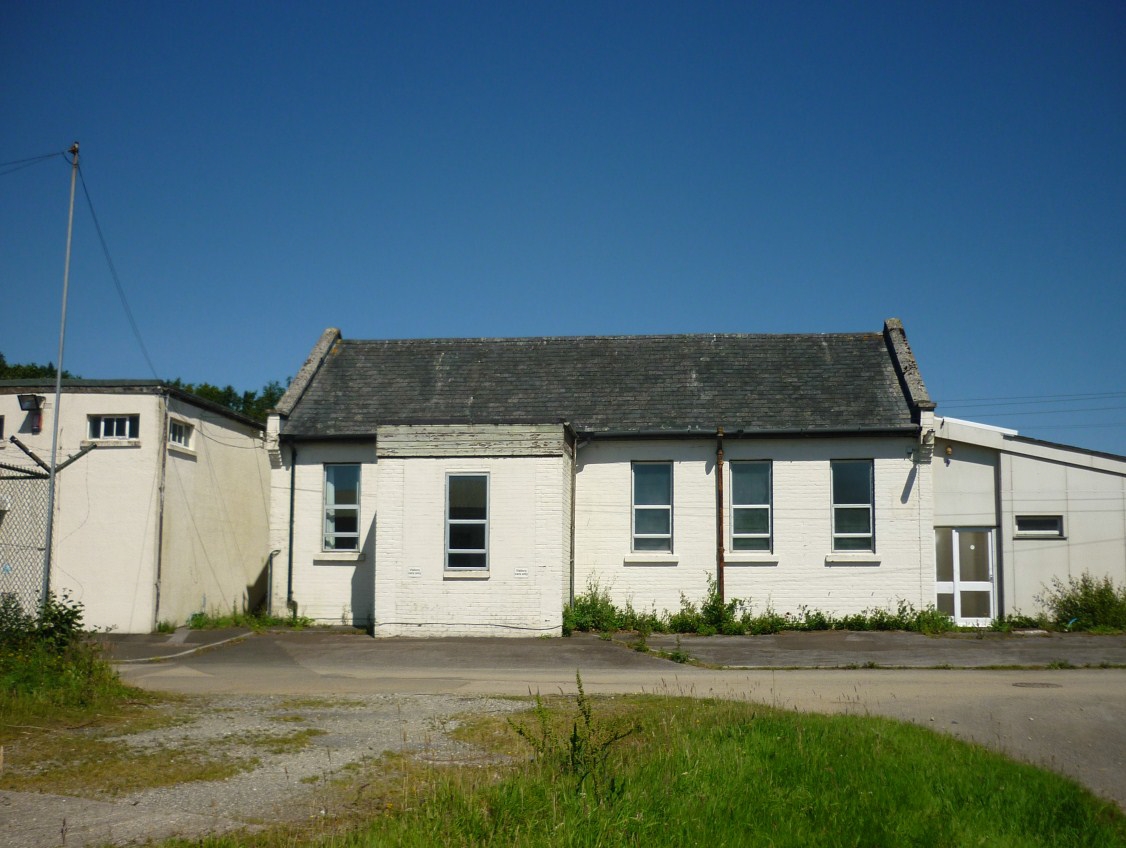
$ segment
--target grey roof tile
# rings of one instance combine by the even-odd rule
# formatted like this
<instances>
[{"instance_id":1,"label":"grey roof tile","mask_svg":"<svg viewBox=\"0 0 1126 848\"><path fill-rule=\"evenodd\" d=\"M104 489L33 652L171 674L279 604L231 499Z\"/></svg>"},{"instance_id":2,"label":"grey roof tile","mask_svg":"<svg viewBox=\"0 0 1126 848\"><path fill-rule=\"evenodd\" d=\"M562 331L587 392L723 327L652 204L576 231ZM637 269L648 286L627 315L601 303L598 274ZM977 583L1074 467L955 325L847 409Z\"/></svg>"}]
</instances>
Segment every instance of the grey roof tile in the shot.
<instances>
[{"instance_id":1,"label":"grey roof tile","mask_svg":"<svg viewBox=\"0 0 1126 848\"><path fill-rule=\"evenodd\" d=\"M720 426L730 433L819 432L904 429L912 427L912 408L901 386L894 356L881 332L852 334L615 336L475 339L340 340L332 348L292 408L281 432L304 437L368 436L381 424L438 423L535 423L568 422L580 433L713 431Z\"/></svg>"}]
</instances>

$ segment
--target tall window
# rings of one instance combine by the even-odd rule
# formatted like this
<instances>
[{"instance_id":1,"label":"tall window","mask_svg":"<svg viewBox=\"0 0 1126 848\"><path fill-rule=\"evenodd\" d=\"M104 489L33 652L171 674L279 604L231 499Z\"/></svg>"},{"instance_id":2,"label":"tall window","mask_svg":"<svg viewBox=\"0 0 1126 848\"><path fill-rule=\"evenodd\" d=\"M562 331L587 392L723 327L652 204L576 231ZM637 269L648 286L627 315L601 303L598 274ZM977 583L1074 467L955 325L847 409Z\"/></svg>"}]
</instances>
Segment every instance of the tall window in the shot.
<instances>
[{"instance_id":1,"label":"tall window","mask_svg":"<svg viewBox=\"0 0 1126 848\"><path fill-rule=\"evenodd\" d=\"M832 480L833 544L833 551L874 551L873 516L873 464L871 460L837 460L831 462Z\"/></svg>"},{"instance_id":2,"label":"tall window","mask_svg":"<svg viewBox=\"0 0 1126 848\"><path fill-rule=\"evenodd\" d=\"M88 422L89 426L88 432L90 440L107 439L139 439L139 415L111 416L106 415L98 416L89 416Z\"/></svg>"},{"instance_id":3,"label":"tall window","mask_svg":"<svg viewBox=\"0 0 1126 848\"><path fill-rule=\"evenodd\" d=\"M324 531L323 550L328 551L359 551L359 526L360 466L356 464L325 464L324 469Z\"/></svg>"},{"instance_id":4,"label":"tall window","mask_svg":"<svg viewBox=\"0 0 1126 848\"><path fill-rule=\"evenodd\" d=\"M446 480L446 568L461 570L485 570L488 566L488 474L448 474Z\"/></svg>"},{"instance_id":5,"label":"tall window","mask_svg":"<svg viewBox=\"0 0 1126 848\"><path fill-rule=\"evenodd\" d=\"M633 463L633 550L643 552L657 551L672 553L672 464L666 463Z\"/></svg>"},{"instance_id":6,"label":"tall window","mask_svg":"<svg viewBox=\"0 0 1126 848\"><path fill-rule=\"evenodd\" d=\"M767 462L732 462L730 466L732 483L731 502L732 551L771 551L771 511L772 487L771 464Z\"/></svg>"}]
</instances>

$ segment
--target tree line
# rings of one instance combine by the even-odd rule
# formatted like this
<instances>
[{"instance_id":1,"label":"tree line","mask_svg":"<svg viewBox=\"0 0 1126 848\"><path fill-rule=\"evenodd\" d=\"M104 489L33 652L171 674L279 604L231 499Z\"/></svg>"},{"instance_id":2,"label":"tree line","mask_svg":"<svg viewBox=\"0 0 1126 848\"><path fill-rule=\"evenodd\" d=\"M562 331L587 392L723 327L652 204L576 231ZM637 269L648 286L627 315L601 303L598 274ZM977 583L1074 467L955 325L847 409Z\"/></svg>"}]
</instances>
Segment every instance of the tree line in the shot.
<instances>
[{"instance_id":1,"label":"tree line","mask_svg":"<svg viewBox=\"0 0 1126 848\"><path fill-rule=\"evenodd\" d=\"M192 384L177 378L166 384L223 406L259 422L265 422L268 412L277 404L287 387L278 381L270 381L259 390L240 392L230 385L222 387L205 382ZM56 371L53 363L42 364L34 363L8 363L4 355L0 352L0 379L54 379ZM82 379L69 371L65 370L61 373L64 379Z\"/></svg>"}]
</instances>

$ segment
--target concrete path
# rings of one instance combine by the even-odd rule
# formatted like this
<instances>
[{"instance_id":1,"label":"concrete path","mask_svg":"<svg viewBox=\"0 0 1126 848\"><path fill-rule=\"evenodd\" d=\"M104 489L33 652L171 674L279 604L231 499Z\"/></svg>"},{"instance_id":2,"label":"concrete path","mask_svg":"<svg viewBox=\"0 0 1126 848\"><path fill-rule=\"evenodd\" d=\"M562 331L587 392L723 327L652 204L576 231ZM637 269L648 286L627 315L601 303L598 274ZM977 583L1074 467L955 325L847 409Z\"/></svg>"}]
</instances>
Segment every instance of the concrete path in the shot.
<instances>
[{"instance_id":1,"label":"concrete path","mask_svg":"<svg viewBox=\"0 0 1126 848\"><path fill-rule=\"evenodd\" d=\"M220 648L157 663L119 665L123 678L140 687L184 693L304 694L443 693L466 695L574 692L576 670L589 693L656 693L743 699L801 710L881 715L915 722L1067 774L1126 809L1126 669L1066 667L1126 662L1126 638L1081 636L936 639L909 634L785 634L777 637L681 638L681 649L713 664L737 668L707 668L673 663L585 633L564 639L371 639L361 635L305 632L264 634L228 643ZM864 668L867 663L901 668ZM945 666L972 666L963 670L938 668ZM1015 665L1041 667L1008 670Z\"/></svg>"}]
</instances>

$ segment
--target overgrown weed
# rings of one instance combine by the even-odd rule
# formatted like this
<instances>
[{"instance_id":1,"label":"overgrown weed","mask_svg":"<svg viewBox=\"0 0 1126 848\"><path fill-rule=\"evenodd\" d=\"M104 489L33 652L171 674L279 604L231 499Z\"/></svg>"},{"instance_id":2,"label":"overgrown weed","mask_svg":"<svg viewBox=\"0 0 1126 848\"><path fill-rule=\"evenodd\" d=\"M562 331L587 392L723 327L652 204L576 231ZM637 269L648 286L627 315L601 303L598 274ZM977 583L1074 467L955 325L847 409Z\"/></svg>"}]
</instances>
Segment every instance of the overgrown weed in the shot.
<instances>
[{"instance_id":1,"label":"overgrown weed","mask_svg":"<svg viewBox=\"0 0 1126 848\"><path fill-rule=\"evenodd\" d=\"M1078 577L1069 577L1066 582L1057 577L1035 599L1045 607L1049 621L1058 628L1069 631L1089 631L1105 633L1119 632L1126 628L1126 585L1117 588L1109 576L1096 578L1087 571Z\"/></svg>"},{"instance_id":2,"label":"overgrown weed","mask_svg":"<svg viewBox=\"0 0 1126 848\"><path fill-rule=\"evenodd\" d=\"M640 616L628 602L624 608L616 607L607 588L592 579L585 593L563 608L564 634L579 631L611 632L638 630L640 644L651 632L706 635L761 635L789 631L852 630L857 631L907 631L932 635L954 630L953 620L933 607L919 609L901 599L894 610L873 607L860 613L840 616L803 606L795 613L778 613L769 606L756 614L749 600L735 598L726 601L721 598L713 578L709 577L707 591L702 602L697 603L683 593L679 610L659 614L654 611Z\"/></svg>"}]
</instances>

